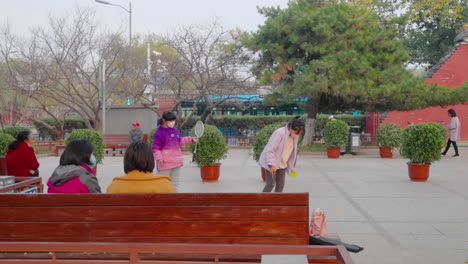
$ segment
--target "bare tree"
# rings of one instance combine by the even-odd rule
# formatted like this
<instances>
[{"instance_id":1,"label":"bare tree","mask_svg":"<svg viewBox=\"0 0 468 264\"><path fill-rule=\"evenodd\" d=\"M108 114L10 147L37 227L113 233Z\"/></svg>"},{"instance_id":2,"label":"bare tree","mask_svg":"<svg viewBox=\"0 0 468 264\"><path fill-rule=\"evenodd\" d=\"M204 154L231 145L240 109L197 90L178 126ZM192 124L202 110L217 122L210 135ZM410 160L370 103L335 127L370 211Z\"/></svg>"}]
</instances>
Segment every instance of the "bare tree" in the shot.
<instances>
[{"instance_id":1,"label":"bare tree","mask_svg":"<svg viewBox=\"0 0 468 264\"><path fill-rule=\"evenodd\" d=\"M102 101L98 99L99 90L96 76L99 65L102 61L106 61L106 78L111 87L118 87L119 79L129 67L123 67L125 59L123 55L126 51L121 33L103 33L99 31L98 23L93 12L89 10L77 9L75 16L63 18L50 17L48 28L38 28L32 31L33 35L29 49L25 54L30 66L30 82L38 89L34 97L44 111L53 116L62 127L63 133L63 123L59 122L60 118L54 115L47 110L49 106L58 104L82 117L87 127L91 129L100 127L101 121L99 112L102 106ZM110 105L115 98L108 95L105 99L106 105Z\"/></svg>"},{"instance_id":2,"label":"bare tree","mask_svg":"<svg viewBox=\"0 0 468 264\"><path fill-rule=\"evenodd\" d=\"M193 100L197 102L201 100L206 104L206 109L200 119L205 122L210 118L213 108L218 106L244 92L250 88L247 84L251 81L253 77L248 69L250 61L250 53L243 48L241 44L241 40L244 33L238 30L224 30L216 21L208 26L189 26L181 29L168 38L167 44L175 50L184 68L183 86L175 80L175 85L171 90L181 93L184 86L188 88Z\"/></svg>"},{"instance_id":3,"label":"bare tree","mask_svg":"<svg viewBox=\"0 0 468 264\"><path fill-rule=\"evenodd\" d=\"M20 40L11 32L10 25L7 23L0 28L0 105L0 125L3 129L4 125L11 126L15 126L20 124L27 119L30 118L31 101L31 97L34 93L34 89L32 89L25 84L27 83L22 73L27 64L21 60L19 46Z\"/></svg>"}]
</instances>

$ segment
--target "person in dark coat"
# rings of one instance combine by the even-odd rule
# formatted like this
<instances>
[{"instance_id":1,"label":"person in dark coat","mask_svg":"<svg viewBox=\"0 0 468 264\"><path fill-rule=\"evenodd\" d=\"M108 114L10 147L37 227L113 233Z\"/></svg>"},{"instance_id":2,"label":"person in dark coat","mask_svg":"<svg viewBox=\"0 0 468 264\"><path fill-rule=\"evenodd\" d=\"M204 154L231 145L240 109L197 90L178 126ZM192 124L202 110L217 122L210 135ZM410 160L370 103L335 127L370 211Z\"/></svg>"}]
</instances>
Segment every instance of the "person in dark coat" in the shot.
<instances>
[{"instance_id":1,"label":"person in dark coat","mask_svg":"<svg viewBox=\"0 0 468 264\"><path fill-rule=\"evenodd\" d=\"M133 129L129 131L129 143L131 144L135 142L143 141L143 133L140 129L140 124L137 122L136 122L131 125L133 125Z\"/></svg>"}]
</instances>

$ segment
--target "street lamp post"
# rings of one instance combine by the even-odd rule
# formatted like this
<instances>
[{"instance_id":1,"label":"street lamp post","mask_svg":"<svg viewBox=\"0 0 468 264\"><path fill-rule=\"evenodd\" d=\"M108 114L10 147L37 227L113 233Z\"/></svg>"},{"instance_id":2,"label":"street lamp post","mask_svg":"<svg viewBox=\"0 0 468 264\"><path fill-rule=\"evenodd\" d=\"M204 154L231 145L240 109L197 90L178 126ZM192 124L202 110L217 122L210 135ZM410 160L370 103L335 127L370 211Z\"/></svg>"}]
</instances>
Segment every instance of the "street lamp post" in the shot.
<instances>
[{"instance_id":1,"label":"street lamp post","mask_svg":"<svg viewBox=\"0 0 468 264\"><path fill-rule=\"evenodd\" d=\"M146 88L144 92L144 94L148 95L148 99L152 102L154 103L154 95L156 87L155 88L156 83L153 83L151 76L151 71L153 63L151 59L151 54L156 55L154 56L158 57L162 55L162 53L155 51L151 51L150 43L147 43L147 59L146 80ZM159 60L158 58L157 63L161 63L161 62L160 58Z\"/></svg>"},{"instance_id":2,"label":"street lamp post","mask_svg":"<svg viewBox=\"0 0 468 264\"><path fill-rule=\"evenodd\" d=\"M130 65L132 65L132 51L131 46L132 48L132 9L131 2L129 2L129 6L128 9L120 5L114 4L111 3L106 1L100 0L95 0L95 2L102 4L110 5L122 8L124 10L129 13L129 48L130 54L129 52L130 58Z\"/></svg>"}]
</instances>

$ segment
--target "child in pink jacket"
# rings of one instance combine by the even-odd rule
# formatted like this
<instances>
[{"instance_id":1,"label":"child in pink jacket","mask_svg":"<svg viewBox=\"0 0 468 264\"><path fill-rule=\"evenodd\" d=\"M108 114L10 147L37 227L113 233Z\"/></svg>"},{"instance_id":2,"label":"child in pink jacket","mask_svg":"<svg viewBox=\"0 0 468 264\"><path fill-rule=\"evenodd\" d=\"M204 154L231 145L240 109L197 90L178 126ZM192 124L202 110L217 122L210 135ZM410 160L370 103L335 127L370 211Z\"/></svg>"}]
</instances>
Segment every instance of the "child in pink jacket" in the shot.
<instances>
[{"instance_id":1,"label":"child in pink jacket","mask_svg":"<svg viewBox=\"0 0 468 264\"><path fill-rule=\"evenodd\" d=\"M274 186L275 188L275 192L282 192L284 187L286 173L290 173L294 168L296 163L298 139L300 135L304 133L305 125L303 121L296 117L287 124L289 125L277 129L271 136L267 144L262 152L259 160L261 167L266 168L266 185L263 190L263 192L271 192Z\"/></svg>"},{"instance_id":2,"label":"child in pink jacket","mask_svg":"<svg viewBox=\"0 0 468 264\"><path fill-rule=\"evenodd\" d=\"M183 166L183 157L180 146L192 143L193 142L198 142L198 138L186 137L181 137L179 130L174 127L175 125L176 116L173 112L165 111L160 122L161 124L154 135L154 139L152 147L154 157L157 163L157 169L159 174L169 176L172 178L172 182L176 189L178 187L180 172L180 167Z\"/></svg>"}]
</instances>

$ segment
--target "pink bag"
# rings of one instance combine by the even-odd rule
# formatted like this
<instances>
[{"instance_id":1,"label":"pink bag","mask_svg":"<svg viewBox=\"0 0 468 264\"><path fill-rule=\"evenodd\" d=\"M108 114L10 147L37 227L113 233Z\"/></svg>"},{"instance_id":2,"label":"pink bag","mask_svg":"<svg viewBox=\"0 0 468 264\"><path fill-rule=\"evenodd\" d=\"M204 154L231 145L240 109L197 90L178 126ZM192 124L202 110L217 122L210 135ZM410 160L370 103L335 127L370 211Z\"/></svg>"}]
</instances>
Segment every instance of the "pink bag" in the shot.
<instances>
[{"instance_id":1,"label":"pink bag","mask_svg":"<svg viewBox=\"0 0 468 264\"><path fill-rule=\"evenodd\" d=\"M313 212L311 217L310 228L310 235L325 237L327 233L327 229L325 212L321 209L320 208L316 208Z\"/></svg>"}]
</instances>

